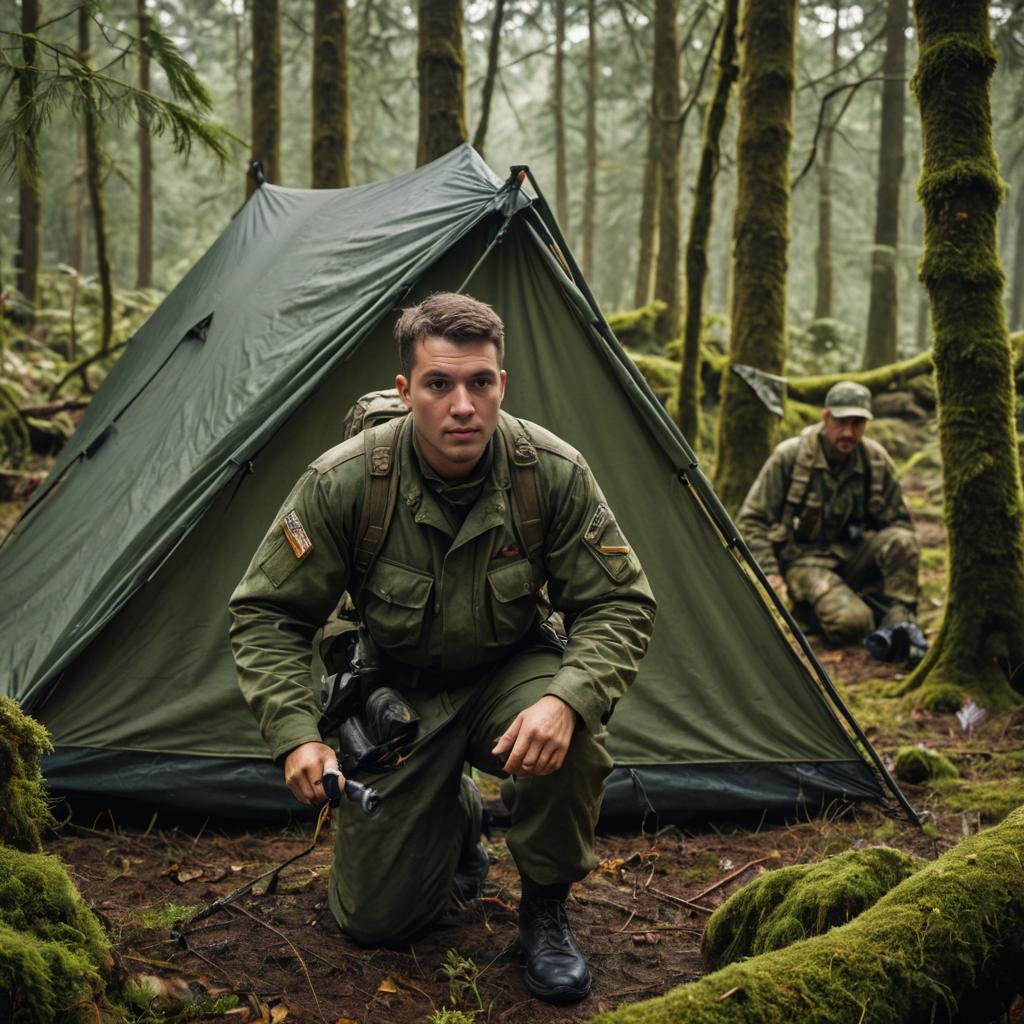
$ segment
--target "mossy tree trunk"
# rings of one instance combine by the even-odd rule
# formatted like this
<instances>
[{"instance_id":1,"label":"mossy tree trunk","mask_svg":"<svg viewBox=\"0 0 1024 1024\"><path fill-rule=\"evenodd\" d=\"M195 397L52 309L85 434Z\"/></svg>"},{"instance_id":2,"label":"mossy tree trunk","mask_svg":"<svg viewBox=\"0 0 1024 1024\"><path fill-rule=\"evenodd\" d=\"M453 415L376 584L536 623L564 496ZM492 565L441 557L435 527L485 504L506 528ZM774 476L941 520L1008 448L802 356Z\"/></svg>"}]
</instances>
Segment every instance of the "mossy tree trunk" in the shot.
<instances>
[{"instance_id":1,"label":"mossy tree trunk","mask_svg":"<svg viewBox=\"0 0 1024 1024\"><path fill-rule=\"evenodd\" d=\"M683 434L696 445L700 429L700 388L701 334L705 286L708 268L708 250L715 196L715 184L720 163L720 138L727 115L730 91L738 73L736 62L736 30L739 0L725 0L720 33L717 75L712 99L706 116L686 253L686 309L678 405L678 421Z\"/></svg>"},{"instance_id":2,"label":"mossy tree trunk","mask_svg":"<svg viewBox=\"0 0 1024 1024\"><path fill-rule=\"evenodd\" d=\"M341 188L350 186L347 51L347 0L315 0L314 12L312 114L312 188Z\"/></svg>"},{"instance_id":3,"label":"mossy tree trunk","mask_svg":"<svg viewBox=\"0 0 1024 1024\"><path fill-rule=\"evenodd\" d=\"M679 335L680 319L680 145L682 124L677 0L654 0L653 116L658 137L658 246L655 271L654 298L667 304L658 319L657 334L662 341L670 341Z\"/></svg>"},{"instance_id":4,"label":"mossy tree trunk","mask_svg":"<svg viewBox=\"0 0 1024 1024\"><path fill-rule=\"evenodd\" d=\"M1024 510L1014 417L1015 399L1011 351L1002 299L1003 277L997 250L997 211L1004 191L992 142L990 80L996 64L986 0L915 0L919 56L913 87L920 107L924 148L918 194L925 211L925 246L920 272L931 302L949 562L945 618L932 648L908 681L909 686L952 683L974 692L990 710L1017 698L1007 679L1024 692Z\"/></svg>"},{"instance_id":5,"label":"mossy tree trunk","mask_svg":"<svg viewBox=\"0 0 1024 1024\"><path fill-rule=\"evenodd\" d=\"M497 76L501 34L504 18L505 0L496 0L489 43L487 68L482 90L480 115L472 143L477 152L483 156L489 122L493 94Z\"/></svg>"},{"instance_id":6,"label":"mossy tree trunk","mask_svg":"<svg viewBox=\"0 0 1024 1024\"><path fill-rule=\"evenodd\" d=\"M563 234L568 240L570 227L568 194L564 94L564 82L566 22L566 0L554 0L555 28L555 45L552 90L552 107L554 130L555 168L555 215Z\"/></svg>"},{"instance_id":7,"label":"mossy tree trunk","mask_svg":"<svg viewBox=\"0 0 1024 1024\"><path fill-rule=\"evenodd\" d=\"M647 305L651 297L651 277L656 245L656 212L658 204L658 133L654 113L648 112L648 133L643 170L641 205L638 234L638 254L636 278L634 293L634 308L640 308Z\"/></svg>"},{"instance_id":8,"label":"mossy tree trunk","mask_svg":"<svg viewBox=\"0 0 1024 1024\"><path fill-rule=\"evenodd\" d=\"M431 162L467 141L465 86L465 62L463 40L463 8L460 0L418 0L418 47L417 62L419 86L419 131L417 153L417 166Z\"/></svg>"},{"instance_id":9,"label":"mossy tree trunk","mask_svg":"<svg viewBox=\"0 0 1024 1024\"><path fill-rule=\"evenodd\" d=\"M729 368L724 375L717 428L715 487L726 507L736 510L773 447L776 419L730 367L740 362L773 374L783 373L786 351L786 280L789 233L789 153L791 148L797 0L748 0L742 13L737 152L737 192L733 232L733 290Z\"/></svg>"},{"instance_id":10,"label":"mossy tree trunk","mask_svg":"<svg viewBox=\"0 0 1024 1024\"><path fill-rule=\"evenodd\" d=\"M19 210L17 251L15 255L16 281L18 290L27 302L34 308L38 300L38 278L41 260L42 208L42 171L39 158L38 132L34 126L19 132ZM18 74L18 101L21 110L30 111L34 105L37 77L38 46L33 37L41 15L39 0L22 0L21 10L22 52L24 67Z\"/></svg>"},{"instance_id":11,"label":"mossy tree trunk","mask_svg":"<svg viewBox=\"0 0 1024 1024\"><path fill-rule=\"evenodd\" d=\"M816 259L815 319L831 318L833 309L833 273L831 235L832 220L831 177L834 140L834 130L832 121L827 112L822 124L818 168L818 240ZM839 54L841 35L840 19L842 8L841 0L833 0L833 29L831 39L832 76L837 75L840 64Z\"/></svg>"},{"instance_id":12,"label":"mossy tree trunk","mask_svg":"<svg viewBox=\"0 0 1024 1024\"><path fill-rule=\"evenodd\" d=\"M891 363L897 358L899 315L898 294L900 195L904 156L904 124L906 61L906 31L908 23L908 0L888 0L886 27L886 51L882 66L884 78L882 97L875 236L872 258L871 284L863 366L866 370Z\"/></svg>"},{"instance_id":13,"label":"mossy tree trunk","mask_svg":"<svg viewBox=\"0 0 1024 1024\"><path fill-rule=\"evenodd\" d=\"M148 115L140 110L138 129L139 171L138 202L138 232L136 274L136 287L141 289L153 287L154 211L152 139ZM150 60L146 39L149 29L149 17L146 7L146 0L137 0L136 10L139 36L142 41L139 57L139 88L145 92L150 92Z\"/></svg>"},{"instance_id":14,"label":"mossy tree trunk","mask_svg":"<svg viewBox=\"0 0 1024 1024\"><path fill-rule=\"evenodd\" d=\"M279 0L252 0L252 53L251 106L252 159L261 161L267 182L281 184L281 122L282 100L280 26ZM256 186L251 176L247 180L247 197Z\"/></svg>"},{"instance_id":15,"label":"mossy tree trunk","mask_svg":"<svg viewBox=\"0 0 1024 1024\"><path fill-rule=\"evenodd\" d=\"M101 320L101 347L105 352L110 346L113 330L113 302L112 275L109 257L99 135L99 111L94 88L89 78L83 78L81 86L83 92L84 108L82 120L85 152L86 178L93 221L97 261L97 272L100 282L102 315ZM86 4L78 10L78 47L80 59L84 65L91 68L90 12Z\"/></svg>"},{"instance_id":16,"label":"mossy tree trunk","mask_svg":"<svg viewBox=\"0 0 1024 1024\"><path fill-rule=\"evenodd\" d=\"M585 277L592 280L595 270L596 223L598 143L597 132L597 104L598 68L596 0L588 0L587 7L588 37L586 89L585 144L585 167L582 230L582 270Z\"/></svg>"},{"instance_id":17,"label":"mossy tree trunk","mask_svg":"<svg viewBox=\"0 0 1024 1024\"><path fill-rule=\"evenodd\" d=\"M917 286L915 290L917 297L917 306L915 320L915 352L920 353L929 348L929 319L928 296L926 291L921 283L917 281ZM914 228L913 226L915 244L923 247L924 218L920 206L915 203Z\"/></svg>"},{"instance_id":18,"label":"mossy tree trunk","mask_svg":"<svg viewBox=\"0 0 1024 1024\"><path fill-rule=\"evenodd\" d=\"M1016 225L1009 323L1011 330L1015 331L1024 328L1024 175L1021 175L1018 187L1016 207Z\"/></svg>"},{"instance_id":19,"label":"mossy tree trunk","mask_svg":"<svg viewBox=\"0 0 1024 1024\"><path fill-rule=\"evenodd\" d=\"M860 1021L882 1024L951 1019L958 1005L970 1008L970 1020L993 1020L1010 1004L1020 985L1020 938L1024 925L1024 807L1012 812L1003 823L968 839L908 877L848 924L792 945L733 964L664 995L593 1018L593 1024L759 1024L778 1021Z\"/></svg>"}]
</instances>

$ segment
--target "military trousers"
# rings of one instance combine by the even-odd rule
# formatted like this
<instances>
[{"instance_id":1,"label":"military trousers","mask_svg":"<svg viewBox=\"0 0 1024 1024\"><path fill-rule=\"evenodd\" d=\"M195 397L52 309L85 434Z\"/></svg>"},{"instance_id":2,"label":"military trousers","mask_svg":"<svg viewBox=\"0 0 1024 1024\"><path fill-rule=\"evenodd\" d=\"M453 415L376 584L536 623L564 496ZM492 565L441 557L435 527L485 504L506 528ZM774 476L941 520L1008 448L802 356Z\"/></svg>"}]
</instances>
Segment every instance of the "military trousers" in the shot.
<instances>
[{"instance_id":1,"label":"military trousers","mask_svg":"<svg viewBox=\"0 0 1024 1024\"><path fill-rule=\"evenodd\" d=\"M804 562L799 560L786 568L784 576L792 600L810 605L827 641L834 644L855 642L866 636L875 627L875 614L871 606L857 593L874 594L886 602L913 607L917 600L920 548L916 535L909 526L898 525L880 530L863 543L848 560L836 558L832 561L816 555Z\"/></svg>"},{"instance_id":2,"label":"military trousers","mask_svg":"<svg viewBox=\"0 0 1024 1024\"><path fill-rule=\"evenodd\" d=\"M460 851L479 839L481 818L480 795L462 774L466 763L495 776L506 777L491 750L519 712L541 699L561 662L561 652L537 644L520 650L487 670L471 685L454 689L412 689L402 692L421 717L418 734L401 767L358 777L378 791L384 801L378 814L367 818L354 804L343 801L336 815L336 836L329 883L329 905L343 932L364 945L402 945L421 935L446 911ZM507 845L520 872L541 885L579 881L595 867L594 835L605 779L613 764L604 747L605 736L591 734L578 718L563 767L549 776L515 778Z\"/></svg>"}]
</instances>

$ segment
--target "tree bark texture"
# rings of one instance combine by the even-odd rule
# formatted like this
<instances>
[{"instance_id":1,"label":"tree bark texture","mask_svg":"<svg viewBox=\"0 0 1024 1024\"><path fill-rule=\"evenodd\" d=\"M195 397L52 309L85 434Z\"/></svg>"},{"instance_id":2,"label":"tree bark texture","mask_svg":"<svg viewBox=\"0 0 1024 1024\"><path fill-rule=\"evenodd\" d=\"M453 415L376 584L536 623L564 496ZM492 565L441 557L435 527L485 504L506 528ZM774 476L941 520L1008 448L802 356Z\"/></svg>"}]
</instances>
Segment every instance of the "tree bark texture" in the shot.
<instances>
[{"instance_id":1,"label":"tree bark texture","mask_svg":"<svg viewBox=\"0 0 1024 1024\"><path fill-rule=\"evenodd\" d=\"M1014 331L1024 329L1024 176L1022 174L1018 188L1016 207L1016 224L1009 326Z\"/></svg>"},{"instance_id":2,"label":"tree bark texture","mask_svg":"<svg viewBox=\"0 0 1024 1024\"><path fill-rule=\"evenodd\" d=\"M818 241L816 259L815 319L831 318L833 307L833 272L831 238L832 218L831 177L834 142L834 130L831 117L826 113L822 126L818 168L819 199L818 206ZM840 19L842 8L841 0L835 0L833 7L834 26L831 41L832 71L835 77L840 66L839 52L841 35Z\"/></svg>"},{"instance_id":3,"label":"tree bark texture","mask_svg":"<svg viewBox=\"0 0 1024 1024\"><path fill-rule=\"evenodd\" d=\"M648 118L648 134L643 173L640 217L638 231L638 256L633 308L645 307L651 299L651 277L657 241L657 231L656 212L659 200L658 195L658 133L655 117L649 111Z\"/></svg>"},{"instance_id":4,"label":"tree bark texture","mask_svg":"<svg viewBox=\"0 0 1024 1024\"><path fill-rule=\"evenodd\" d=\"M908 23L908 0L888 0L886 27L886 51L882 67L884 78L882 99L875 236L872 258L871 285L863 365L864 370L894 362L898 353L899 305L898 298L900 193L904 159L904 124L906 61L906 31Z\"/></svg>"},{"instance_id":5,"label":"tree bark texture","mask_svg":"<svg viewBox=\"0 0 1024 1024\"><path fill-rule=\"evenodd\" d=\"M708 248L715 197L715 184L720 163L720 138L728 112L729 94L739 71L736 62L736 34L739 0L725 0L719 46L717 75L712 99L706 116L686 253L686 309L680 378L678 422L684 435L696 445L700 429L700 385L701 339L705 284L708 270Z\"/></svg>"},{"instance_id":6,"label":"tree bark texture","mask_svg":"<svg viewBox=\"0 0 1024 1024\"><path fill-rule=\"evenodd\" d=\"M680 174L681 106L677 0L654 0L654 47L652 105L655 127L658 134L658 247L655 271L654 298L667 304L658 319L657 334L665 343L679 336L680 324Z\"/></svg>"},{"instance_id":7,"label":"tree bark texture","mask_svg":"<svg viewBox=\"0 0 1024 1024\"><path fill-rule=\"evenodd\" d=\"M419 0L418 54L417 61L419 84L419 136L417 152L417 166L429 163L467 141L465 89L465 62L463 42L463 10L461 0Z\"/></svg>"},{"instance_id":8,"label":"tree bark texture","mask_svg":"<svg viewBox=\"0 0 1024 1024\"><path fill-rule=\"evenodd\" d=\"M347 51L347 0L315 0L314 15L312 113L312 188L341 188L350 186Z\"/></svg>"},{"instance_id":9,"label":"tree bark texture","mask_svg":"<svg viewBox=\"0 0 1024 1024\"><path fill-rule=\"evenodd\" d=\"M765 1024L784 1021L845 1021L869 1024L901 1024L908 1021L944 1021L955 1017L958 1005L969 1011L971 1020L996 1019L1013 999L1019 985L1020 936L1024 926L1024 808L1018 808L999 825L971 837L905 879L852 921L818 936L736 963L652 1000L637 1003L592 1019L592 1024Z\"/></svg>"},{"instance_id":10,"label":"tree bark texture","mask_svg":"<svg viewBox=\"0 0 1024 1024\"><path fill-rule=\"evenodd\" d=\"M15 255L16 282L18 290L30 306L35 307L38 300L38 279L41 261L42 179L37 130L33 127L19 132L19 211L17 251ZM34 39L24 38L22 42L22 55L25 67L18 74L18 106L27 111L34 107L37 78L38 46ZM33 36L39 23L40 7L38 0L21 0L21 32Z\"/></svg>"},{"instance_id":11,"label":"tree bark texture","mask_svg":"<svg viewBox=\"0 0 1024 1024\"><path fill-rule=\"evenodd\" d=\"M587 0L588 34L585 133L585 167L582 230L582 270L585 278L592 279L595 272L595 242L596 224L598 143L597 132L597 109L598 63L596 24L596 0Z\"/></svg>"},{"instance_id":12,"label":"tree bark texture","mask_svg":"<svg viewBox=\"0 0 1024 1024\"><path fill-rule=\"evenodd\" d=\"M152 288L153 282L154 215L152 139L148 115L140 110L138 131L139 167L138 206L138 231L136 277L136 287L140 289ZM138 0L136 8L139 36L142 41L139 53L139 88L145 92L150 92L150 59L146 42L146 37L149 30L149 17L146 7L146 0Z\"/></svg>"},{"instance_id":13,"label":"tree bark texture","mask_svg":"<svg viewBox=\"0 0 1024 1024\"><path fill-rule=\"evenodd\" d=\"M488 51L488 63L482 90L480 115L472 143L477 152L483 155L489 123L494 88L497 77L501 33L504 19L505 0L496 0Z\"/></svg>"},{"instance_id":14,"label":"tree bark texture","mask_svg":"<svg viewBox=\"0 0 1024 1024\"><path fill-rule=\"evenodd\" d=\"M266 180L275 184L281 184L281 123L282 101L280 22L279 0L252 0L252 56L251 111L252 159L261 162ZM251 176L247 180L247 196L252 194L256 186Z\"/></svg>"},{"instance_id":15,"label":"tree bark texture","mask_svg":"<svg viewBox=\"0 0 1024 1024\"><path fill-rule=\"evenodd\" d=\"M566 0L554 0L555 26L555 46L552 91L555 155L555 212L557 221L564 237L568 240L570 227L569 214L564 99L564 80L566 20Z\"/></svg>"},{"instance_id":16,"label":"tree bark texture","mask_svg":"<svg viewBox=\"0 0 1024 1024\"><path fill-rule=\"evenodd\" d=\"M777 421L748 385L731 371L732 364L743 363L773 374L783 373L786 353L786 282L789 234L789 157L793 132L794 69L797 1L793 0L748 0L742 13L737 152L737 192L733 232L734 269L730 351L717 427L715 485L720 498L730 510L738 508L756 475L772 450Z\"/></svg>"},{"instance_id":17,"label":"tree bark texture","mask_svg":"<svg viewBox=\"0 0 1024 1024\"><path fill-rule=\"evenodd\" d=\"M1014 415L1015 397L1011 352L1002 297L1004 280L997 249L997 214L1004 190L992 141L990 82L996 62L986 0L915 0L919 55L913 87L920 108L924 149L918 191L925 213L925 246L920 272L931 303L949 561L946 609L938 637L908 682L909 686L951 683L980 694L989 710L1018 698L1024 684L1024 514Z\"/></svg>"},{"instance_id":18,"label":"tree bark texture","mask_svg":"<svg viewBox=\"0 0 1024 1024\"><path fill-rule=\"evenodd\" d=\"M102 311L101 332L101 348L105 352L110 346L113 330L113 306L112 273L109 259L105 204L103 195L101 157L99 137L99 115L95 93L91 81L83 77L81 86L84 100L82 117L86 163L86 175L90 204L92 210L97 259L97 272L100 282ZM80 60L87 66L91 66L90 15L88 8L84 5L78 10L78 45Z\"/></svg>"}]
</instances>

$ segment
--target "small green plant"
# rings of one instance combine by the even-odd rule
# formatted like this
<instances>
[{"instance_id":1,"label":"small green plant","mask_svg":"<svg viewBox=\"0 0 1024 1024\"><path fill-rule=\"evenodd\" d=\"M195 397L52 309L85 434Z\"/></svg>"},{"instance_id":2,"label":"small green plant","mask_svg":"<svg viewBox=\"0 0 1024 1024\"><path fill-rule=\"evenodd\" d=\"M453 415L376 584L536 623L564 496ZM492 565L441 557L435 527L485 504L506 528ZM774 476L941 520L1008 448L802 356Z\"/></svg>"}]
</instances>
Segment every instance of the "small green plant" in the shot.
<instances>
[{"instance_id":1,"label":"small green plant","mask_svg":"<svg viewBox=\"0 0 1024 1024\"><path fill-rule=\"evenodd\" d=\"M440 966L440 973L448 980L450 1001L453 1009L459 1009L470 996L475 1003L477 1010L483 1010L483 1003L477 985L480 969L472 959L462 957L455 949L448 949L444 963ZM435 1022L435 1024L460 1024L457 1020L447 1018L442 1022Z\"/></svg>"},{"instance_id":2,"label":"small green plant","mask_svg":"<svg viewBox=\"0 0 1024 1024\"><path fill-rule=\"evenodd\" d=\"M443 1009L435 1010L427 1019L427 1024L474 1024L474 1016L480 1011L475 1011L468 1013L461 1010Z\"/></svg>"}]
</instances>

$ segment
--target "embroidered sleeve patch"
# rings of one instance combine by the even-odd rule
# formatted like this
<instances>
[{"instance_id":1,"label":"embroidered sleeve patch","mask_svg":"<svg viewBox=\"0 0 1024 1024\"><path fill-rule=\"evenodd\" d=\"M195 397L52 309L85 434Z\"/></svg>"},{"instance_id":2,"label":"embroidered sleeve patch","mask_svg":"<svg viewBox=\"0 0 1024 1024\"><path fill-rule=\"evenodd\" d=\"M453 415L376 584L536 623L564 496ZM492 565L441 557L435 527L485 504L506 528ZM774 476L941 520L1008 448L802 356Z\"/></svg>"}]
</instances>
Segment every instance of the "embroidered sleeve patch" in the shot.
<instances>
[{"instance_id":1,"label":"embroidered sleeve patch","mask_svg":"<svg viewBox=\"0 0 1024 1024\"><path fill-rule=\"evenodd\" d=\"M280 519L279 523L296 558L301 559L313 546L298 515L294 510L290 510Z\"/></svg>"},{"instance_id":2,"label":"embroidered sleeve patch","mask_svg":"<svg viewBox=\"0 0 1024 1024\"><path fill-rule=\"evenodd\" d=\"M607 525L612 518L612 513L608 506L600 502L585 532L585 539L590 543L596 545L600 539Z\"/></svg>"}]
</instances>

